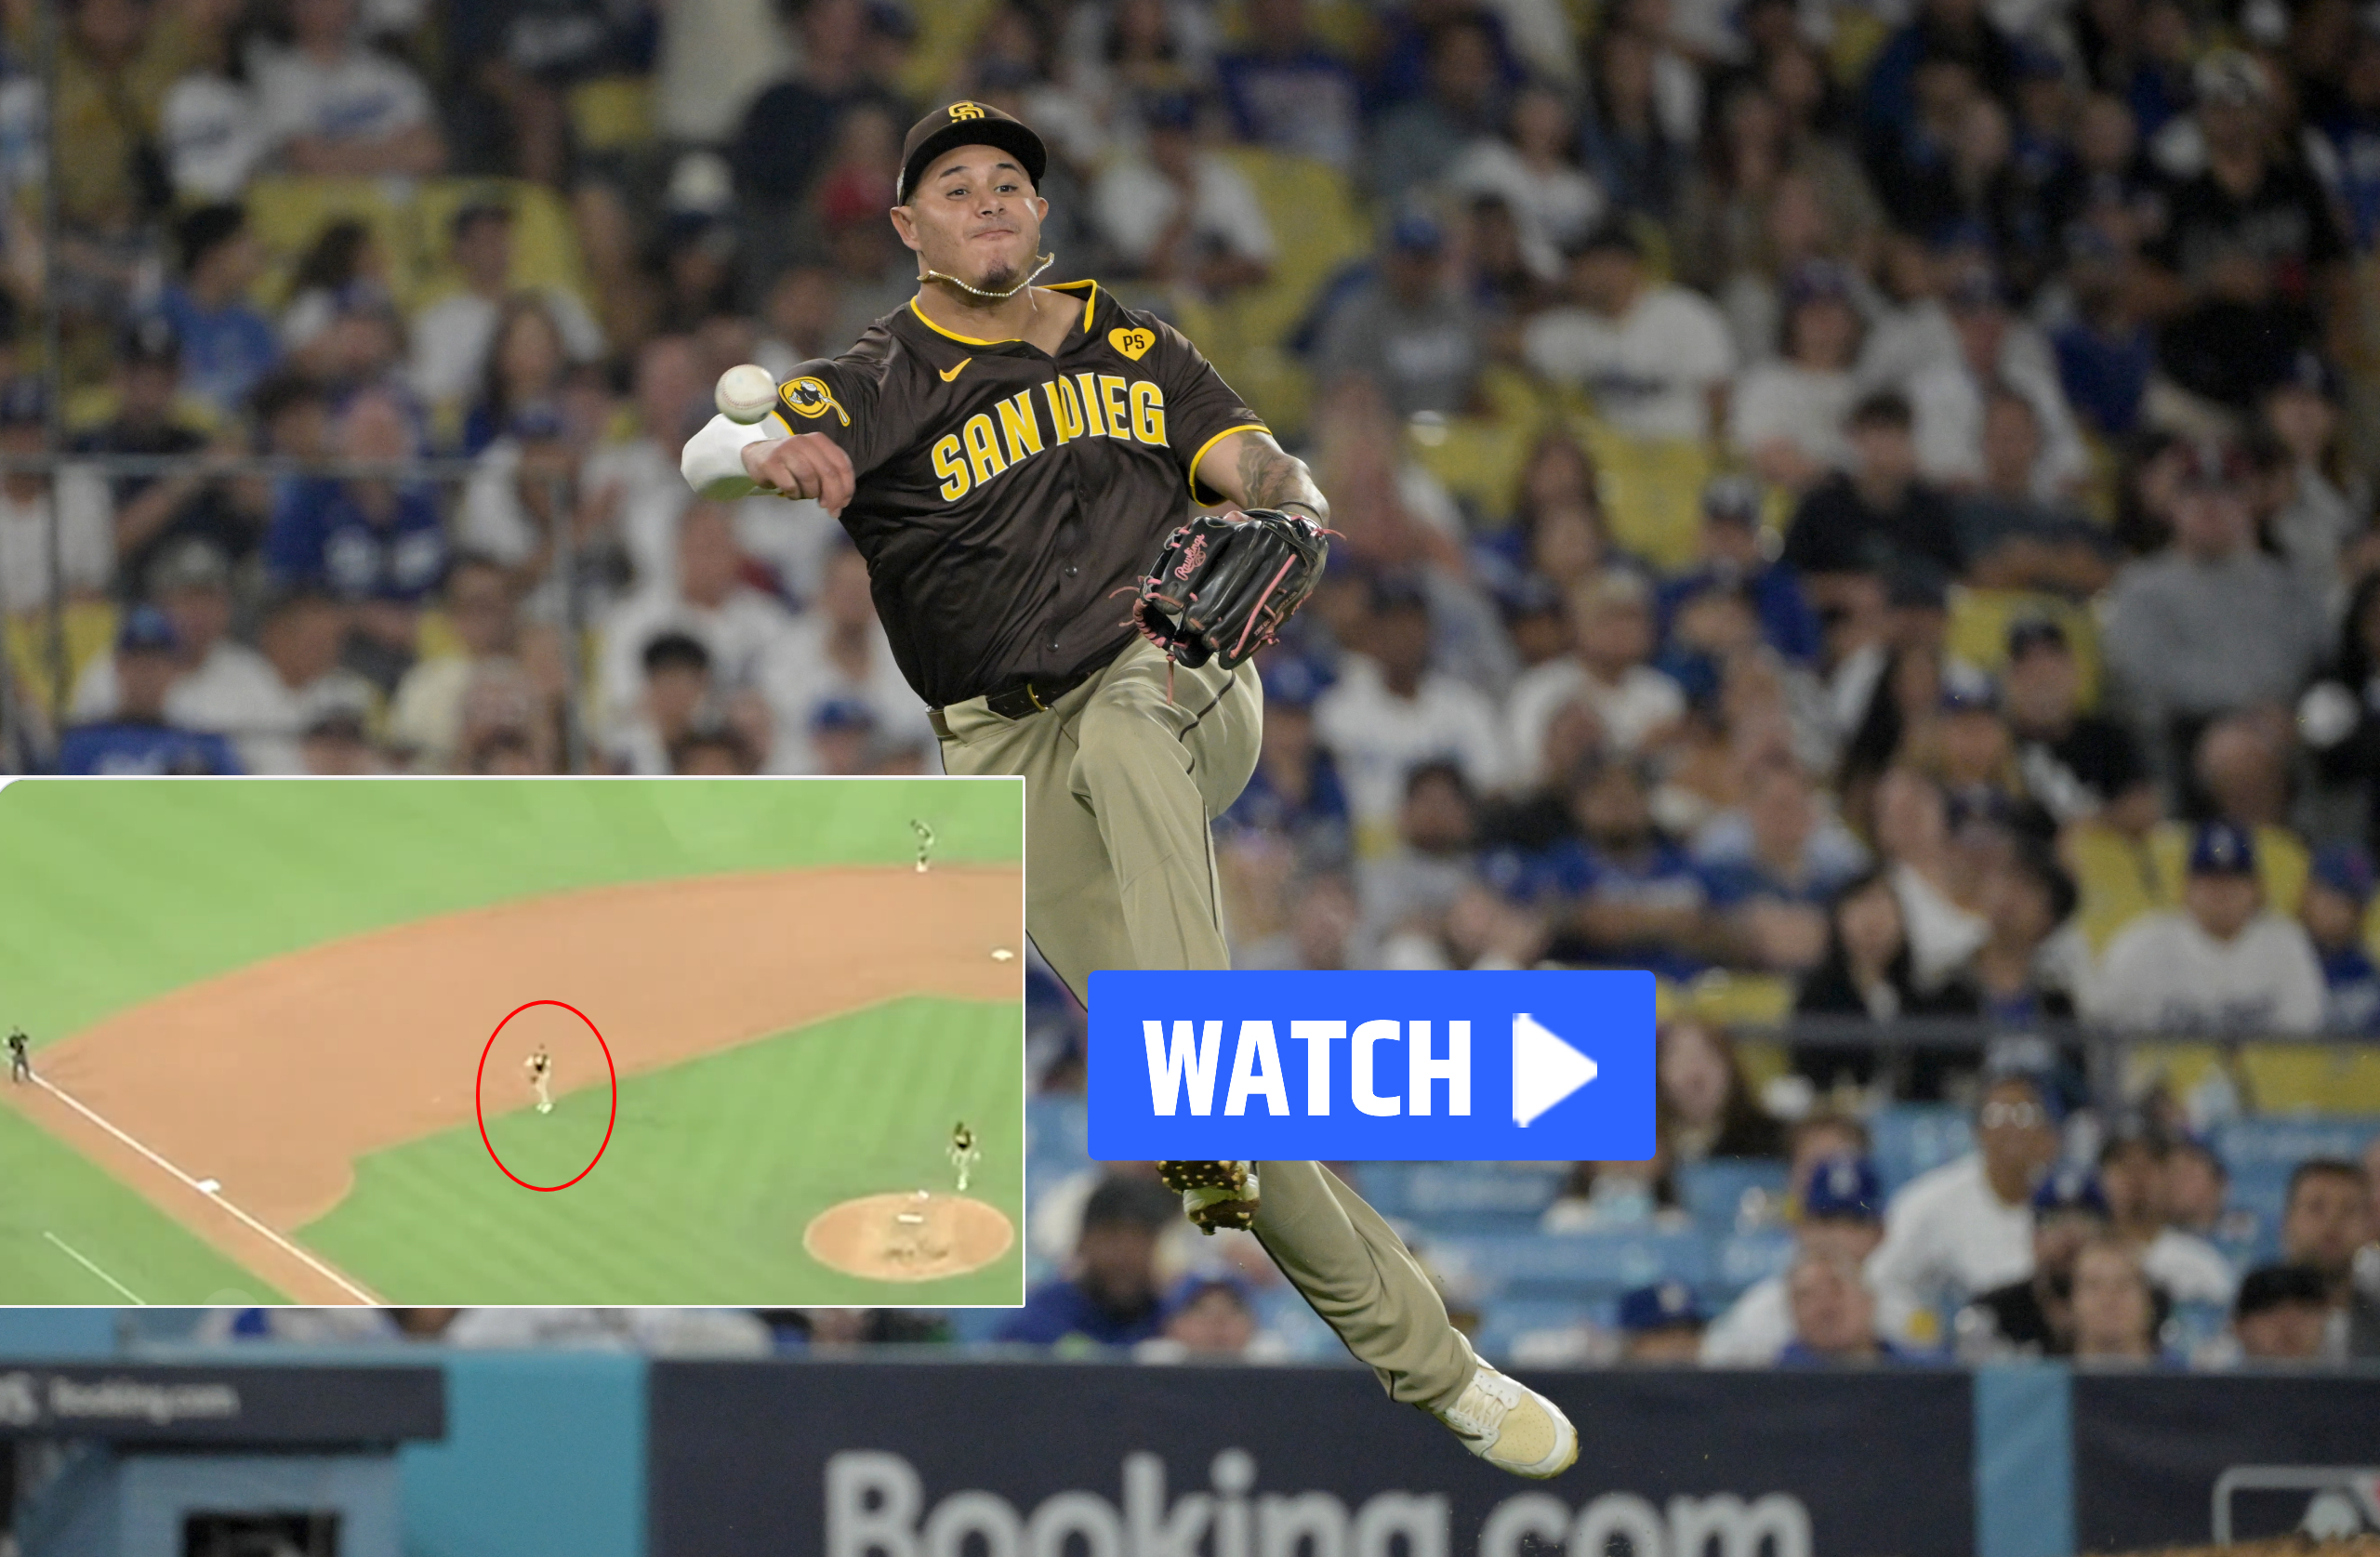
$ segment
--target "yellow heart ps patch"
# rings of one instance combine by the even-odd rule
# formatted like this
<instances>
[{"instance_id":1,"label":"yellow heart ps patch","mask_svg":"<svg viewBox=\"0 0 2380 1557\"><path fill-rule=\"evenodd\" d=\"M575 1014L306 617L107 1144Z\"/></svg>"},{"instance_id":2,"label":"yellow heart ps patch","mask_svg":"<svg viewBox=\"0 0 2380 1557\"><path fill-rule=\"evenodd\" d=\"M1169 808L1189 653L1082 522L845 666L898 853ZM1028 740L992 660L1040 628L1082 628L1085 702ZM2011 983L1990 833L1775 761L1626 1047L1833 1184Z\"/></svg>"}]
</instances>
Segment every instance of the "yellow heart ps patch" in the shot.
<instances>
[{"instance_id":1,"label":"yellow heart ps patch","mask_svg":"<svg viewBox=\"0 0 2380 1557\"><path fill-rule=\"evenodd\" d=\"M1145 328L1130 328L1118 327L1109 332L1108 339L1115 350L1136 363L1156 344L1156 337L1153 331Z\"/></svg>"}]
</instances>

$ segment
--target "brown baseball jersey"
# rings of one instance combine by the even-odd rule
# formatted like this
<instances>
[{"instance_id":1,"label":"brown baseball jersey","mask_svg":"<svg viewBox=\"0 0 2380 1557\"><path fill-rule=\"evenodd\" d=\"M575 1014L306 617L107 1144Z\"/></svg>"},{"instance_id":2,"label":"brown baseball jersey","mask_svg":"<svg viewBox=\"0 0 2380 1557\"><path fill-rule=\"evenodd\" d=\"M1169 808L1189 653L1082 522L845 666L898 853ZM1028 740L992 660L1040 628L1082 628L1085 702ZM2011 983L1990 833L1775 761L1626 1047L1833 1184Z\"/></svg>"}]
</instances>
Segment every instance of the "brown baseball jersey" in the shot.
<instances>
[{"instance_id":1,"label":"brown baseball jersey","mask_svg":"<svg viewBox=\"0 0 2380 1557\"><path fill-rule=\"evenodd\" d=\"M1199 461L1223 435L1262 424L1184 336L1156 317L1120 307L1087 280L1054 287L1082 298L1083 313L1054 356L1024 340L972 340L930 323L912 302L879 320L841 357L804 363L781 388L774 417L794 432L823 432L846 451L857 486L840 519L867 563L874 601L903 674L929 706L940 707L1030 680L1056 682L1110 660L1132 636L1125 587L1135 586L1192 498L1204 506L1223 500L1200 479Z\"/></svg>"}]
</instances>

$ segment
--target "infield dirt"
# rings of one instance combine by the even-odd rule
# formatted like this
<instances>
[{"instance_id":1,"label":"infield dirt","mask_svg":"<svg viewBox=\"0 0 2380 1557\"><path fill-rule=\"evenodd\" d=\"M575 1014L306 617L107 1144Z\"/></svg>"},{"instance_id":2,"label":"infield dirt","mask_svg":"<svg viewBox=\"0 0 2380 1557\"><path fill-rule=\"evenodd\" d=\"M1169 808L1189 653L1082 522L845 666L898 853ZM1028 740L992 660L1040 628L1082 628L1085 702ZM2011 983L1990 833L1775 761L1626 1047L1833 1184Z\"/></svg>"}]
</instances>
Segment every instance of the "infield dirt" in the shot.
<instances>
[{"instance_id":1,"label":"infield dirt","mask_svg":"<svg viewBox=\"0 0 2380 1557\"><path fill-rule=\"evenodd\" d=\"M992 950L1024 946L1019 868L885 866L702 877L591 889L440 916L271 958L145 1002L40 1051L42 1075L118 1128L284 1235L332 1208L349 1191L358 1155L471 1122L481 1055L498 1022L527 1001L561 1000L585 1013L602 1032L621 1077L675 1064L906 994L993 1000L1021 999L1023 961L995 961ZM355 1303L360 1298L46 1092L18 1098L24 1111L245 1268L301 1303ZM486 1060L486 1110L491 1116L530 1105L520 1064L539 1041L554 1052L557 1094L606 1085L601 1049L569 1012L543 1007L510 1022Z\"/></svg>"}]
</instances>

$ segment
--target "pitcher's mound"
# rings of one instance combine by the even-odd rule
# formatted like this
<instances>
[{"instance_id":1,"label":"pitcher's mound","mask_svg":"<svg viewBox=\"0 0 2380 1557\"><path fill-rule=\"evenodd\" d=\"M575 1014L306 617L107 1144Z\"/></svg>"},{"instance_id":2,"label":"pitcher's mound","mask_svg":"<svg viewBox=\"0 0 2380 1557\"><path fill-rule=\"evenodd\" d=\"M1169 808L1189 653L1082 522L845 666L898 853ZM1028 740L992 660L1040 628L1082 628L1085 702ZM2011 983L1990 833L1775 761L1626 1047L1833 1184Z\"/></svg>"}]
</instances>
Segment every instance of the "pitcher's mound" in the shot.
<instances>
[{"instance_id":1,"label":"pitcher's mound","mask_svg":"<svg viewBox=\"0 0 2380 1557\"><path fill-rule=\"evenodd\" d=\"M838 1204L813 1219L803 1235L804 1247L815 1260L838 1271L869 1279L897 1282L920 1282L966 1273L987 1265L1006 1253L1014 1239L1010 1220L997 1208L971 1197L914 1193L872 1195Z\"/></svg>"}]
</instances>

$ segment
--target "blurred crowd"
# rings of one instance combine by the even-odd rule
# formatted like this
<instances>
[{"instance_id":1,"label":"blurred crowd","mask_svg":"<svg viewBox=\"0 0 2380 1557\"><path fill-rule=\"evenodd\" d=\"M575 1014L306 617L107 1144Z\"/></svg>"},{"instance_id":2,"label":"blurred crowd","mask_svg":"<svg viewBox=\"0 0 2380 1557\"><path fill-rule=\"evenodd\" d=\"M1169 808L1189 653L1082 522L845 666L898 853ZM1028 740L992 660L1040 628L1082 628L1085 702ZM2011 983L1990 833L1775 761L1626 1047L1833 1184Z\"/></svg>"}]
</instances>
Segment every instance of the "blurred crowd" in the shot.
<instances>
[{"instance_id":1,"label":"blurred crowd","mask_svg":"<svg viewBox=\"0 0 2380 1557\"><path fill-rule=\"evenodd\" d=\"M903 127L930 105L980 99L1041 130L1055 267L1174 318L1316 470L1341 534L1323 588L1267 654L1262 763L1217 833L1236 963L1257 969L1649 967L1704 1015L1668 1029L1662 1159L1580 1168L1547 1217L1663 1209L1672 1175L1713 1154L1792 1163L1795 1263L1697 1345L1743 1331L1822 1352L1863 1330L1897 1346L2091 1348L2173 1301L2220 1306L2236 1349L2350 1344L2349 1267L2373 1236L2367 1164L2309 1163L2254 1268L2204 1252L2210 1128L2271 1102L2235 1039L2380 1032L2373 852L2380 838L2380 14L2341 0L70 0L47 86L35 9L9 7L0 80L0 454L77 456L0 477L8 768L81 772L933 772L926 713L893 666L858 557L814 504L694 502L676 467L722 368L833 356L911 291L915 268L885 219ZM1255 1274L1158 1295L1105 1240L1154 1203L1119 1188L1049 1253L1092 1286L1047 1301L1137 1317L1107 1339L1207 1345ZM1981 1142L1956 1178L1883 1186L1854 1132L1882 1098L1953 1107ZM2189 1076L2087 1076L2063 1023L2217 1041ZM1046 1089L1079 1085L1078 1010L1040 976L1034 1056ZM1656 1283L1622 1304L1632 1337L1699 1330L1705 1294ZM2346 1059L2311 1102L2380 1112L2374 1078ZM362 473L288 476L229 463L254 455L377 462ZM1872 1036L1924 1018L1954 1039L1880 1049ZM1792 1018L1792 1042L1736 1051L1731 1030ZM2059 1135L2085 1102L2103 1140Z\"/></svg>"},{"instance_id":2,"label":"blurred crowd","mask_svg":"<svg viewBox=\"0 0 2380 1557\"><path fill-rule=\"evenodd\" d=\"M1477 1218L1399 1220L1456 1323L1492 1361L1527 1366L1881 1366L2048 1357L2105 1367L2324 1367L2380 1361L2380 1132L2354 1157L2313 1156L2287 1167L2268 1228L2237 1202L2224 1158L2206 1140L2132 1118L2080 1131L2048 1080L2017 1068L1994 1073L1972 1114L1973 1148L1886 1191L1868 1128L1854 1115L1816 1112L1784 1131L1740 1109L1697 1128L1676 1112L1690 1062L1674 1056L1711 1036L1682 1025L1664 1041L1665 1139L1696 1145L1680 1162L1578 1164L1524 1238L1582 1250L1574 1291L1545 1284L1546 1260L1532 1259L1540 1292L1514 1308L1465 1259ZM1036 1183L1025 1239L1038 1278L1021 1310L218 1310L200 1317L193 1338L205 1344L268 1340L313 1345L428 1340L465 1347L588 1346L670 1356L830 1352L882 1344L948 1344L1151 1363L1332 1360L1342 1353L1248 1233L1195 1235L1148 1163L1095 1165ZM1776 1168L1774 1203L1728 1211L1767 1241L1761 1273L1674 1272L1626 1287L1603 1268L1689 1231L1676 1187L1699 1166L1756 1156ZM1375 1194L1371 1168L1336 1168Z\"/></svg>"}]
</instances>

